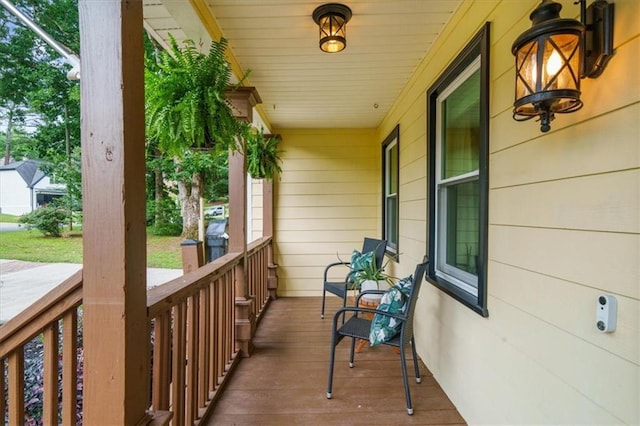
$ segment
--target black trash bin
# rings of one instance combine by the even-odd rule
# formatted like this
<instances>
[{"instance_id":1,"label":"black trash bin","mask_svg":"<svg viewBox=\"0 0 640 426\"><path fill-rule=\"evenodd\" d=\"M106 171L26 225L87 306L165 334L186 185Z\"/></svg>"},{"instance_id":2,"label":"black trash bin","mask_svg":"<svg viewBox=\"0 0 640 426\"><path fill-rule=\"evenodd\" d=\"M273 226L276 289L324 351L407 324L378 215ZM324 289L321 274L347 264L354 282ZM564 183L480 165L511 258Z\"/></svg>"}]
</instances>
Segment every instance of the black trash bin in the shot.
<instances>
[{"instance_id":1,"label":"black trash bin","mask_svg":"<svg viewBox=\"0 0 640 426\"><path fill-rule=\"evenodd\" d=\"M212 220L210 221L206 231L206 240L207 262L210 262L226 254L227 248L227 238L226 229L227 221L223 219L224 220Z\"/></svg>"}]
</instances>

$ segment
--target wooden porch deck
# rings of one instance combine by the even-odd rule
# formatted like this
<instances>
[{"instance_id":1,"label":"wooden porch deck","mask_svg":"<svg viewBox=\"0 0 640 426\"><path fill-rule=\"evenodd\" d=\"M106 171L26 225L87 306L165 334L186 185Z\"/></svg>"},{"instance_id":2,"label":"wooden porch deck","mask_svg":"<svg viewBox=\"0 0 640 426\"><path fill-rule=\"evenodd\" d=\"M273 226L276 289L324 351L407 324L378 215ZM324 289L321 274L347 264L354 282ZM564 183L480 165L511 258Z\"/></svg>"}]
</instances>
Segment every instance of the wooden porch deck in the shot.
<instances>
[{"instance_id":1,"label":"wooden porch deck","mask_svg":"<svg viewBox=\"0 0 640 426\"><path fill-rule=\"evenodd\" d=\"M438 425L461 425L466 423L425 366L421 362L422 383L418 384L410 377L411 394L414 410L413 416L407 416L399 358L389 347L364 348L356 357L354 369L348 367L349 340L345 340L337 346L332 400L325 399L330 343L331 316L320 319L320 297L308 298L282 298L272 302L257 329L253 355L241 361L209 418L202 425L353 425L360 424L396 425L405 424ZM328 312L334 312L339 306L339 298L328 296Z\"/></svg>"}]
</instances>

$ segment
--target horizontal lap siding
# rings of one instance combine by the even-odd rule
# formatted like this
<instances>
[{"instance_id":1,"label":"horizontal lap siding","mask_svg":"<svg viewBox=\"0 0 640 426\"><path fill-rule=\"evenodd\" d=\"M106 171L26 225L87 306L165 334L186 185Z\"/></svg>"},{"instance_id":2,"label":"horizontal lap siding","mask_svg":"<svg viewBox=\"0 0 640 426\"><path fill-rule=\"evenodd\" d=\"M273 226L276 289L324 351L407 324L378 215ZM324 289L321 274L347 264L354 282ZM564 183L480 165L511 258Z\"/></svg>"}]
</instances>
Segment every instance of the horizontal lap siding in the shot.
<instances>
[{"instance_id":1,"label":"horizontal lap siding","mask_svg":"<svg viewBox=\"0 0 640 426\"><path fill-rule=\"evenodd\" d=\"M556 117L548 134L541 133L535 120L519 124L512 119L514 76L514 59L510 50L514 39L531 25L528 14L540 3L536 0L518 2L508 1L466 1L433 47L378 130L378 140L400 124L400 232L401 262L397 269L405 271L426 249L426 90L487 20L491 22L490 163L488 298L489 317L484 319L432 286L424 285L419 301L416 327L418 352L469 424L640 424L640 156L640 74L637 70L637 57L640 50L640 1L615 0L615 54L601 78L582 80L584 108L575 113ZM602 334L595 329L596 298L601 293L614 294L619 302L616 333ZM570 0L562 0L562 17L577 17L580 11Z\"/></svg>"},{"instance_id":2,"label":"horizontal lap siding","mask_svg":"<svg viewBox=\"0 0 640 426\"><path fill-rule=\"evenodd\" d=\"M252 240L257 240L263 236L263 180L259 179L249 179L251 194L250 207L251 207L250 228Z\"/></svg>"},{"instance_id":3,"label":"horizontal lap siding","mask_svg":"<svg viewBox=\"0 0 640 426\"><path fill-rule=\"evenodd\" d=\"M279 129L278 133L282 135L282 173L276 189L275 239L279 281L278 294L282 296L308 296L321 294L323 269L327 264L341 259L349 260L353 248L361 249L363 238L369 236L378 238L380 234L380 164L381 148L373 130L336 129L296 130Z\"/></svg>"}]
</instances>

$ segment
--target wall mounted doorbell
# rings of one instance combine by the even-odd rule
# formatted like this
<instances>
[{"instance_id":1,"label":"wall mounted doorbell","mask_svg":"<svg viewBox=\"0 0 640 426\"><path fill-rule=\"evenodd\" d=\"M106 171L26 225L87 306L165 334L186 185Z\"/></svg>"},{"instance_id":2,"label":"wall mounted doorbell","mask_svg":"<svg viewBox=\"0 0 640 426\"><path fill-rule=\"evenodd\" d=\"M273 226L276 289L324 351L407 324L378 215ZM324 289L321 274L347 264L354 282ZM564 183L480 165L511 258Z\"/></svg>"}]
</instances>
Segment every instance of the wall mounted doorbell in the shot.
<instances>
[{"instance_id":1,"label":"wall mounted doorbell","mask_svg":"<svg viewBox=\"0 0 640 426\"><path fill-rule=\"evenodd\" d=\"M596 306L596 326L599 331L607 333L615 331L617 319L617 300L614 296L602 294L598 296Z\"/></svg>"}]
</instances>

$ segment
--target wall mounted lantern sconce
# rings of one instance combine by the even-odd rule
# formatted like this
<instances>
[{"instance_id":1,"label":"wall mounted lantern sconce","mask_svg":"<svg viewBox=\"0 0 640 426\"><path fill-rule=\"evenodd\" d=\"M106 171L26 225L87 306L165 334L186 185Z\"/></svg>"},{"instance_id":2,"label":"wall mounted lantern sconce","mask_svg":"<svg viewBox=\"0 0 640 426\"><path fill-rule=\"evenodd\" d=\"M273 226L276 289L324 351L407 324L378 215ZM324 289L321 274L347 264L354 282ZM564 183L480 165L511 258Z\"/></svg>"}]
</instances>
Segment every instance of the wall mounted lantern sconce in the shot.
<instances>
[{"instance_id":1,"label":"wall mounted lantern sconce","mask_svg":"<svg viewBox=\"0 0 640 426\"><path fill-rule=\"evenodd\" d=\"M541 4L529 15L533 26L518 37L512 45L512 51L516 60L516 81L513 117L516 121L524 121L539 116L541 124L541 132L550 131L550 123L554 118L555 113L568 113L576 111L582 107L580 84L581 79L586 77L595 78L601 75L613 53L613 5L604 0L596 0L587 9L585 0L576 0L580 5L580 20L560 18L559 13L563 6L551 0L542 0Z\"/></svg>"},{"instance_id":2,"label":"wall mounted lantern sconce","mask_svg":"<svg viewBox=\"0 0 640 426\"><path fill-rule=\"evenodd\" d=\"M313 19L319 27L319 46L322 51L328 53L336 53L342 51L346 46L346 25L352 15L351 9L344 5L336 3L330 3L319 6L315 9L312 15Z\"/></svg>"}]
</instances>

